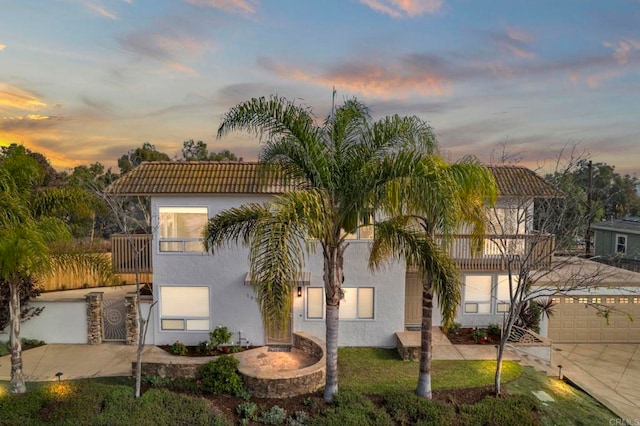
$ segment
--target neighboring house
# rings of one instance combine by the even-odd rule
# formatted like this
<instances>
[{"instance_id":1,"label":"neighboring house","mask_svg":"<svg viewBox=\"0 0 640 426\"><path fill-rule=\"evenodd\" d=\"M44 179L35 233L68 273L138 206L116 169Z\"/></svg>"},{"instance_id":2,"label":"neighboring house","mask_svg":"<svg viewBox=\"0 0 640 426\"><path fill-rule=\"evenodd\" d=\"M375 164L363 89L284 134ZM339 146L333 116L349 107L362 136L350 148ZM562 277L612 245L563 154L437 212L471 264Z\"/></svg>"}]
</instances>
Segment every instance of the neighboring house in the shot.
<instances>
[{"instance_id":1,"label":"neighboring house","mask_svg":"<svg viewBox=\"0 0 640 426\"><path fill-rule=\"evenodd\" d=\"M285 344L290 342L292 331L305 331L324 337L324 290L322 276L322 256L318 253L309 257L295 287L291 316L286 330L263 324L250 283L247 249L234 245L213 255L204 252L201 241L202 230L208 219L220 211L249 202L264 202L291 187L278 174L260 174L256 163L182 162L145 162L114 183L110 191L118 194L150 197L153 220L152 229L153 298L157 305L154 309L148 343L163 344L180 340L191 345L207 339L209 330L221 324L230 328L236 340L241 337L255 344ZM533 202L536 197L552 197L558 192L534 172L523 167L491 167L496 179L500 195L485 243L472 251L470 235L457 235L449 251L461 268L464 280L463 301L457 321L466 326L500 323L509 303L503 257L495 247L496 235L503 242L508 239L510 254L517 254L536 245L543 263L551 263L554 241L553 236L532 233ZM416 273L397 263L373 273L367 267L369 247L373 234L373 227L363 226L351 238L346 254L343 290L345 294L340 307L340 345L394 347L396 332L419 328L421 319L421 283ZM434 325L442 321L437 307L434 311ZM114 250L114 260L123 257ZM115 235L114 248L118 246Z\"/></svg>"},{"instance_id":2,"label":"neighboring house","mask_svg":"<svg viewBox=\"0 0 640 426\"><path fill-rule=\"evenodd\" d=\"M640 260L640 217L629 217L622 219L613 219L600 222L592 223L591 228L594 232L595 243L594 244L594 252L595 256L616 257L629 260Z\"/></svg>"}]
</instances>

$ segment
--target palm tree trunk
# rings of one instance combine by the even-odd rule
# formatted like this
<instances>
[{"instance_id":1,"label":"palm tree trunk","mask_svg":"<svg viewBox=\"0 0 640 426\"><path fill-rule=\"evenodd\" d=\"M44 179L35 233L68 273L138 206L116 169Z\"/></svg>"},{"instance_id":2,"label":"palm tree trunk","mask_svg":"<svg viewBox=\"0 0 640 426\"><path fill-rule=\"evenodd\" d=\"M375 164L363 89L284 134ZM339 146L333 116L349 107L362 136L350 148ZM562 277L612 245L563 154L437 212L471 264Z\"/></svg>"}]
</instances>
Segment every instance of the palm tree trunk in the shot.
<instances>
[{"instance_id":1,"label":"palm tree trunk","mask_svg":"<svg viewBox=\"0 0 640 426\"><path fill-rule=\"evenodd\" d=\"M431 378L432 348L432 334L433 290L429 278L425 277L423 280L422 316L421 337L421 343L420 360L418 382L416 394L427 399L432 399Z\"/></svg>"},{"instance_id":2,"label":"palm tree trunk","mask_svg":"<svg viewBox=\"0 0 640 426\"><path fill-rule=\"evenodd\" d=\"M26 387L22 367L22 349L20 337L20 285L19 280L9 280L10 294L10 302L9 307L11 327L10 334L11 356L11 369L10 390L12 394L24 394L26 391Z\"/></svg>"},{"instance_id":3,"label":"palm tree trunk","mask_svg":"<svg viewBox=\"0 0 640 426\"><path fill-rule=\"evenodd\" d=\"M324 398L326 402L332 402L334 394L338 391L338 355L339 307L341 295L341 287L343 276L343 258L342 254L344 250L337 247L325 247L323 251L324 255L324 278L326 297L326 378L325 383Z\"/></svg>"}]
</instances>

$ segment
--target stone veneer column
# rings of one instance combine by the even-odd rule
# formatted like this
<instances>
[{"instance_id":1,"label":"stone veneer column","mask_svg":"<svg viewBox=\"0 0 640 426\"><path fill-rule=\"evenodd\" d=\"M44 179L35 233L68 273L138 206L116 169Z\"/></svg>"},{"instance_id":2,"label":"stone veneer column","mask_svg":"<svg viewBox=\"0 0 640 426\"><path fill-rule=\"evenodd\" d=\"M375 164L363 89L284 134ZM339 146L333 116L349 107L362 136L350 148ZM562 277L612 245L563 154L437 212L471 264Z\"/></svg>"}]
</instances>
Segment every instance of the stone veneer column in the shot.
<instances>
[{"instance_id":1,"label":"stone veneer column","mask_svg":"<svg viewBox=\"0 0 640 426\"><path fill-rule=\"evenodd\" d=\"M87 343L92 345L101 344L103 341L103 292L92 292L86 295L87 321Z\"/></svg>"},{"instance_id":2,"label":"stone veneer column","mask_svg":"<svg viewBox=\"0 0 640 426\"><path fill-rule=\"evenodd\" d=\"M125 296L126 321L126 345L137 345L139 336L138 331L138 300L135 293L130 293Z\"/></svg>"}]
</instances>

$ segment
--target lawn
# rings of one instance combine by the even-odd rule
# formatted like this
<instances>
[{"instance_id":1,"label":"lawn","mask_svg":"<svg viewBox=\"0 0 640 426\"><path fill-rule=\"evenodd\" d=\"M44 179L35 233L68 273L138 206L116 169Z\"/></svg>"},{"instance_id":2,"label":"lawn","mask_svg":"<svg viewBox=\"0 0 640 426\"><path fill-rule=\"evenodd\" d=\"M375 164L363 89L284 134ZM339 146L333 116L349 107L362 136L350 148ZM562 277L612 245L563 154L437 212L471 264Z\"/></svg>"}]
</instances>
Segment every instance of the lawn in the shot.
<instances>
[{"instance_id":1,"label":"lawn","mask_svg":"<svg viewBox=\"0 0 640 426\"><path fill-rule=\"evenodd\" d=\"M402 361L394 349L367 348L339 348L339 389L367 393L377 393L395 390L410 390L416 388L418 373L418 362ZM493 384L496 362L490 361L433 360L432 365L432 386L433 390L450 389L464 387L479 387ZM522 368L517 362L505 361L503 365L503 383L514 380L521 375Z\"/></svg>"},{"instance_id":2,"label":"lawn","mask_svg":"<svg viewBox=\"0 0 640 426\"><path fill-rule=\"evenodd\" d=\"M485 397L492 386L495 361L433 361L432 381L435 394L452 388L455 395L483 387L475 403L469 405L454 397L441 398L433 402L417 398L413 393L417 382L418 362L401 361L394 350L366 348L340 348L339 353L340 390L334 405L325 405L320 394L277 400L244 399L203 394L197 390L196 381L158 381L146 390L138 402L133 397L133 380L129 378L111 378L43 383L28 383L28 393L21 396L8 395L8 382L0 382L0 425L37 425L41 424L72 425L135 425L238 424L241 419L237 406L244 405L246 413L253 406L256 413L263 416L277 406L286 411L290 424L333 425L367 424L388 425L430 424L545 425L608 424L615 416L586 394L562 382L509 361L504 363L503 376L508 398ZM534 398L532 392L541 390L550 395L555 401L543 403ZM301 419L307 415L306 422L290 422L295 418Z\"/></svg>"}]
</instances>

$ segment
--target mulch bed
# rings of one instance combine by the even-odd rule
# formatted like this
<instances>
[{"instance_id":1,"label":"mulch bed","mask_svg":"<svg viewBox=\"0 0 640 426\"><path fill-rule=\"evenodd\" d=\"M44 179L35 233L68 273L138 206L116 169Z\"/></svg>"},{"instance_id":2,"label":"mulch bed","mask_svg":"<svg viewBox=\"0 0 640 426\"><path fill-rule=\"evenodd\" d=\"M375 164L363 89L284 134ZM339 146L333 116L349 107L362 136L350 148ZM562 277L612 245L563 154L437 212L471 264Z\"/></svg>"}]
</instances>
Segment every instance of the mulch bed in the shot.
<instances>
[{"instance_id":1,"label":"mulch bed","mask_svg":"<svg viewBox=\"0 0 640 426\"><path fill-rule=\"evenodd\" d=\"M495 344L499 343L500 339L500 334L493 334L488 332L487 329L483 329L486 333L486 338L476 338L474 335L477 329L475 328L461 328L455 333L445 333L446 337L449 339L452 344L472 345L477 344Z\"/></svg>"}]
</instances>

